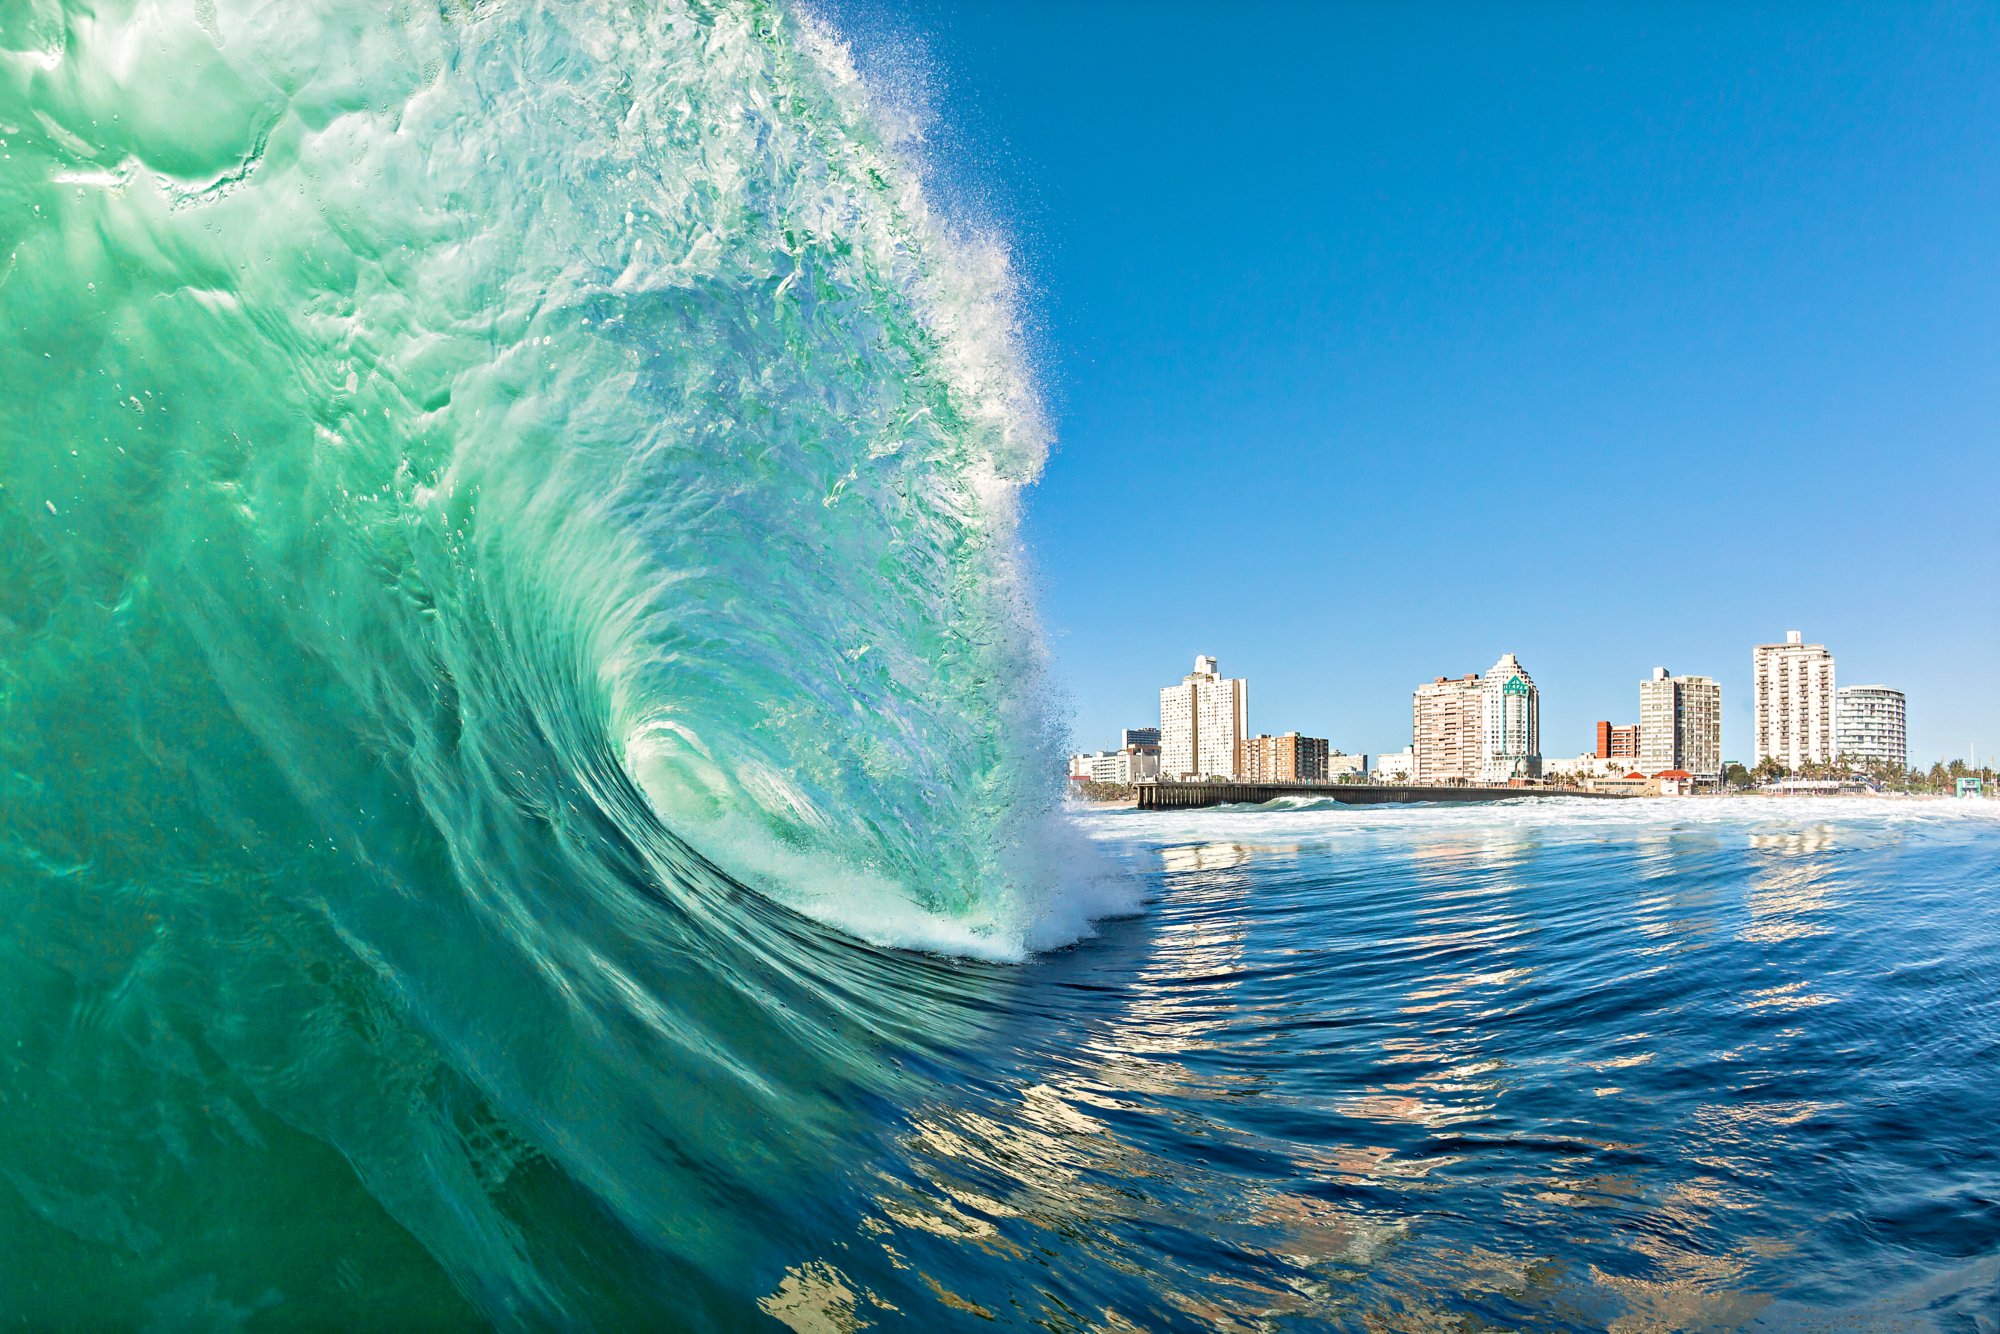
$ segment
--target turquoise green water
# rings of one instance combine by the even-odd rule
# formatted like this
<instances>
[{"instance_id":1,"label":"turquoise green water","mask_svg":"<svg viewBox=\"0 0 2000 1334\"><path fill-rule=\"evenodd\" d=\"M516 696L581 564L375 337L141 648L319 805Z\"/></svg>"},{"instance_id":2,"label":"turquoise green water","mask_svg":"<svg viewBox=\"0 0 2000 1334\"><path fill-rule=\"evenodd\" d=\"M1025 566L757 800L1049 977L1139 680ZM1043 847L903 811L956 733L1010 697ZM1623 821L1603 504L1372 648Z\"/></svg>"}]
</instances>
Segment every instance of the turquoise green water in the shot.
<instances>
[{"instance_id":1,"label":"turquoise green water","mask_svg":"<svg viewBox=\"0 0 2000 1334\"><path fill-rule=\"evenodd\" d=\"M782 903L869 940L1004 957L1076 929L1034 870L1050 795L1036 645L1013 568L1015 497L1046 445L1020 365L1001 254L943 229L833 40L787 9L761 4L10 1L0 11L0 1065L0 1309L35 1320L90 1310L115 1323L313 1309L330 1322L398 1315L581 1317L579 1291L670 1290L728 1304L751 1276L670 1277L769 1222L699 1202L733 1191L776 1210L849 1111L818 1093L864 1070L878 1002L828 994ZM636 1226L645 1261L574 1239L600 1214ZM653 1157L606 1149L670 1124ZM738 1132L768 1117L787 1127L770 1141ZM644 1282L582 1282L634 1263Z\"/></svg>"}]
</instances>

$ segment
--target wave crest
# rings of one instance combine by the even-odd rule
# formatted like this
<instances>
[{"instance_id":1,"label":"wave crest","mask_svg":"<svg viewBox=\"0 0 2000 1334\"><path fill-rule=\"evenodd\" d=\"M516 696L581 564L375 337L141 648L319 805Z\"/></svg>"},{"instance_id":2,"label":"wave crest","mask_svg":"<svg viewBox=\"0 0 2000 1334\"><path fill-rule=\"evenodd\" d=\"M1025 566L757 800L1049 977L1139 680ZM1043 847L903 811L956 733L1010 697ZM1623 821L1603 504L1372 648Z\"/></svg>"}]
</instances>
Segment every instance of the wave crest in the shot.
<instances>
[{"instance_id":1,"label":"wave crest","mask_svg":"<svg viewBox=\"0 0 2000 1334\"><path fill-rule=\"evenodd\" d=\"M1015 537L1016 503L1048 446L1022 353L1002 248L952 238L826 30L768 3L399 3L24 0L0 18L0 785L0 877L16 915L0 940L19 1015L59 1016L86 994L130 1039L50 1021L28 1099L6 1100L10 1181L100 1238L153 1234L185 1215L238 1219L255 1182L190 1153L172 1199L142 1200L146 1160L98 1160L61 1130L123 1116L135 1144L233 1134L239 1107L304 1137L290 1168L351 1191L346 1168L491 1313L588 1320L534 1192L575 1191L649 1256L688 1261L673 1281L714 1286L693 1261L718 1238L776 1235L800 1179L831 1161L854 1090L896 1086L871 1044L977 1018L902 987L923 974L772 907L792 907L875 942L999 958L1073 938L1110 900L1059 882L1078 854L1055 811L1053 740Z\"/></svg>"}]
</instances>

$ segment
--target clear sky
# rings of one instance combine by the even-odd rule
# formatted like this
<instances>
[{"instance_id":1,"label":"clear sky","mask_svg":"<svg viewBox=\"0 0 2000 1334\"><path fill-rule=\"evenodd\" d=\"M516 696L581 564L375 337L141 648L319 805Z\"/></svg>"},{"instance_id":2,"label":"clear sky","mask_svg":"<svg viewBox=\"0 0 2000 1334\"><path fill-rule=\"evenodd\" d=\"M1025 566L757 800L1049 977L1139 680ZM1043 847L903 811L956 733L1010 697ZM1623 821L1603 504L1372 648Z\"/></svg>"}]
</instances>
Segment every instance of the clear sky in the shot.
<instances>
[{"instance_id":1,"label":"clear sky","mask_svg":"<svg viewBox=\"0 0 2000 1334\"><path fill-rule=\"evenodd\" d=\"M1079 746L1114 745L1116 728L1157 722L1157 692L1207 652L1250 681L1253 731L1302 730L1369 754L1409 743L1411 688L1517 652L1542 689L1544 753L1585 750L1596 718L1636 722L1638 683L1656 664L1722 681L1726 755L1749 758L1751 648L1796 628L1833 649L1843 683L1887 683L1908 692L1913 762L1968 751L2000 760L2000 48L2000 8L1989 6L1199 6L1060 3L855 3L831 6L874 81L923 88L942 187L955 208L1005 231L1022 271L1059 445L1028 506L1043 612Z\"/></svg>"}]
</instances>

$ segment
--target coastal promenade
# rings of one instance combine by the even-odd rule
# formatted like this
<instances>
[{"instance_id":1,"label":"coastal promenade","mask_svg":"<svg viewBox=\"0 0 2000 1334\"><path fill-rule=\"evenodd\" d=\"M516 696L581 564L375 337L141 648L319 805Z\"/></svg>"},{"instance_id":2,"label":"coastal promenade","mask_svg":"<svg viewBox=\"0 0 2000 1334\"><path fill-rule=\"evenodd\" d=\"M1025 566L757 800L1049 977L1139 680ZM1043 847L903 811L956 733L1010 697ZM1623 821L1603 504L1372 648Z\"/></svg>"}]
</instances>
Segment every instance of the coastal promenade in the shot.
<instances>
[{"instance_id":1,"label":"coastal promenade","mask_svg":"<svg viewBox=\"0 0 2000 1334\"><path fill-rule=\"evenodd\" d=\"M1251 783L1227 782L1142 782L1135 785L1138 810L1172 810L1241 803L1262 803L1288 796L1329 800L1342 804L1468 803L1534 798L1630 799L1634 793L1498 786L1399 785L1309 782Z\"/></svg>"}]
</instances>

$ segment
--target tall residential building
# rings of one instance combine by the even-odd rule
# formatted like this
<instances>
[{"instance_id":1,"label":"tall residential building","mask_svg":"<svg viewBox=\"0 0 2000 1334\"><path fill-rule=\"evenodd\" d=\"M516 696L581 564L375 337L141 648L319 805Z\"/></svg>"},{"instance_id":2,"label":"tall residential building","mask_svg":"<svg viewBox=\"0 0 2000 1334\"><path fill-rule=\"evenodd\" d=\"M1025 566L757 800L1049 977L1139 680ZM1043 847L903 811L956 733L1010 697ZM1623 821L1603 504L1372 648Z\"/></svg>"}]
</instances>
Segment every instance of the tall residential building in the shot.
<instances>
[{"instance_id":1,"label":"tall residential building","mask_svg":"<svg viewBox=\"0 0 2000 1334\"><path fill-rule=\"evenodd\" d=\"M1704 676L1671 676L1664 667L1656 667L1650 679L1640 683L1639 769L1651 775L1670 770L1684 770L1699 779L1718 779L1722 774L1720 684Z\"/></svg>"},{"instance_id":2,"label":"tall residential building","mask_svg":"<svg viewBox=\"0 0 2000 1334\"><path fill-rule=\"evenodd\" d=\"M1515 654L1507 653L1500 658L1480 681L1481 709L1478 777L1484 782L1503 783L1516 778L1538 778L1542 770L1539 740L1539 691Z\"/></svg>"},{"instance_id":3,"label":"tall residential building","mask_svg":"<svg viewBox=\"0 0 2000 1334\"><path fill-rule=\"evenodd\" d=\"M1247 734L1247 679L1221 677L1214 656L1198 656L1193 671L1178 685L1161 690L1161 774L1168 778L1213 776L1238 777L1243 769L1243 742Z\"/></svg>"},{"instance_id":4,"label":"tall residential building","mask_svg":"<svg viewBox=\"0 0 2000 1334\"><path fill-rule=\"evenodd\" d=\"M1601 759L1618 758L1637 760L1640 754L1641 734L1640 724L1620 726L1601 719L1596 725L1596 737L1595 758Z\"/></svg>"},{"instance_id":5,"label":"tall residential building","mask_svg":"<svg viewBox=\"0 0 2000 1334\"><path fill-rule=\"evenodd\" d=\"M1439 677L1417 688L1413 695L1412 782L1427 784L1475 781L1479 775L1481 720L1480 676L1472 673L1458 678Z\"/></svg>"},{"instance_id":6,"label":"tall residential building","mask_svg":"<svg viewBox=\"0 0 2000 1334\"><path fill-rule=\"evenodd\" d=\"M1881 684L1839 687L1836 693L1836 731L1837 753L1840 758L1864 765L1889 764L1905 770L1908 766L1905 695Z\"/></svg>"},{"instance_id":7,"label":"tall residential building","mask_svg":"<svg viewBox=\"0 0 2000 1334\"><path fill-rule=\"evenodd\" d=\"M1782 644L1759 645L1753 651L1754 706L1753 766L1770 757L1791 770L1808 763L1830 763L1836 758L1836 693L1834 656L1821 644L1803 644L1800 631L1792 630Z\"/></svg>"},{"instance_id":8,"label":"tall residential building","mask_svg":"<svg viewBox=\"0 0 2000 1334\"><path fill-rule=\"evenodd\" d=\"M1324 781L1327 777L1328 743L1326 739L1301 736L1297 731L1274 737L1266 734L1248 738L1244 741L1244 765L1239 777L1249 782Z\"/></svg>"},{"instance_id":9,"label":"tall residential building","mask_svg":"<svg viewBox=\"0 0 2000 1334\"><path fill-rule=\"evenodd\" d=\"M1501 782L1540 775L1539 691L1515 654L1504 654L1484 676L1439 677L1413 694L1413 780L1418 783Z\"/></svg>"}]
</instances>

